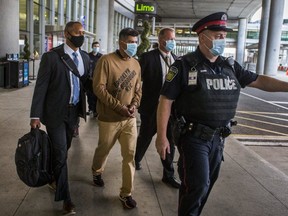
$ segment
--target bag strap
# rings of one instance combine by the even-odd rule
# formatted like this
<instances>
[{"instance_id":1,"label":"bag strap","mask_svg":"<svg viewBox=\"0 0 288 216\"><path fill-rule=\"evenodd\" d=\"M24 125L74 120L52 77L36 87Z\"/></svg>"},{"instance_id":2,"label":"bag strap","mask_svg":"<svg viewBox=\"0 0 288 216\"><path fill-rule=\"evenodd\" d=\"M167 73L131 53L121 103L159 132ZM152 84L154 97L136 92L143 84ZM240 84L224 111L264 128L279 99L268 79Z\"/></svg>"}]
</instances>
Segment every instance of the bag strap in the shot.
<instances>
[{"instance_id":1,"label":"bag strap","mask_svg":"<svg viewBox=\"0 0 288 216\"><path fill-rule=\"evenodd\" d=\"M63 47L61 46L59 46L53 49L52 50L56 52L60 57L60 58L68 69L76 76L79 78L80 78L80 74L74 62L70 57L69 55L65 53Z\"/></svg>"}]
</instances>

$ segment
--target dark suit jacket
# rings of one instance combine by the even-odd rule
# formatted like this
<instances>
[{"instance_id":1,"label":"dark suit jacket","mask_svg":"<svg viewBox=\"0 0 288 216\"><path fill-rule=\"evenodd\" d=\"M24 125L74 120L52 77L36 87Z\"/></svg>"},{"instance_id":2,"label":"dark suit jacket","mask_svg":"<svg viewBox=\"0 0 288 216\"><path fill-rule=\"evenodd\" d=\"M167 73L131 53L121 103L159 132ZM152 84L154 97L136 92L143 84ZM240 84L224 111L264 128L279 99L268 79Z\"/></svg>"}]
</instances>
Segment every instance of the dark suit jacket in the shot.
<instances>
[{"instance_id":1,"label":"dark suit jacket","mask_svg":"<svg viewBox=\"0 0 288 216\"><path fill-rule=\"evenodd\" d=\"M70 73L68 69L64 64L57 53L53 51L48 52L43 54L41 60L36 83L32 100L30 115L31 118L35 117L39 117L41 122L45 125L51 127L56 127L63 122L64 118L67 114L71 91L70 78ZM79 116L86 119L86 101L84 89L82 84L80 81ZM81 50L80 51L84 65L84 74L81 78L85 79L88 78L89 68L89 57L87 53ZM64 50L64 46L63 44L59 47Z\"/></svg>"},{"instance_id":2,"label":"dark suit jacket","mask_svg":"<svg viewBox=\"0 0 288 216\"><path fill-rule=\"evenodd\" d=\"M142 54L140 59L141 73L143 83L142 84L142 96L140 105L139 109L139 113L149 115L153 113L154 112L156 112L159 100L160 92L163 83L163 79L161 61L160 57L161 58L159 49L155 49L148 52ZM172 54L175 60L176 59L176 55L172 53Z\"/></svg>"}]
</instances>

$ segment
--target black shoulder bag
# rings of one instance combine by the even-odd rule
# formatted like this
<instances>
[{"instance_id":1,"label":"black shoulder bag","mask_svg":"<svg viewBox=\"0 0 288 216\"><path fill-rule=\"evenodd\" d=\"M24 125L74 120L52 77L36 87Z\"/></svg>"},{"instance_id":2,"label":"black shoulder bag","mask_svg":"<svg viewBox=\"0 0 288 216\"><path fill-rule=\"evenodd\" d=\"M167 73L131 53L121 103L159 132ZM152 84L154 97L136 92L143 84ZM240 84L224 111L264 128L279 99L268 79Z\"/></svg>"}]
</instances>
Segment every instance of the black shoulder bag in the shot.
<instances>
[{"instance_id":1,"label":"black shoulder bag","mask_svg":"<svg viewBox=\"0 0 288 216\"><path fill-rule=\"evenodd\" d=\"M65 53L63 49L64 48L57 47L53 49L60 57L60 58L68 69L76 76L79 78L83 86L86 91L90 91L93 92L93 89L92 80L90 79L88 74L83 76L80 76L80 74L75 64L68 54Z\"/></svg>"}]
</instances>

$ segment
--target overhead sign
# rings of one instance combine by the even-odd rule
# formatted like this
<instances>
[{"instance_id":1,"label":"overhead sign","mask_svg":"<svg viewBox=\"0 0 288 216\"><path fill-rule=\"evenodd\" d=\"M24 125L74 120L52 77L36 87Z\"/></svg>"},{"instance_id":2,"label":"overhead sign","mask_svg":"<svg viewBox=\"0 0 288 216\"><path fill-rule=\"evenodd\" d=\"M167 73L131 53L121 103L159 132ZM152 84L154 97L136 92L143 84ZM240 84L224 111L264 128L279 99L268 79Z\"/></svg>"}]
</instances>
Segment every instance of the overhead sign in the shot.
<instances>
[{"instance_id":1,"label":"overhead sign","mask_svg":"<svg viewBox=\"0 0 288 216\"><path fill-rule=\"evenodd\" d=\"M157 8L155 3L141 2L135 2L135 13L138 14L156 14L157 10L156 10Z\"/></svg>"}]
</instances>

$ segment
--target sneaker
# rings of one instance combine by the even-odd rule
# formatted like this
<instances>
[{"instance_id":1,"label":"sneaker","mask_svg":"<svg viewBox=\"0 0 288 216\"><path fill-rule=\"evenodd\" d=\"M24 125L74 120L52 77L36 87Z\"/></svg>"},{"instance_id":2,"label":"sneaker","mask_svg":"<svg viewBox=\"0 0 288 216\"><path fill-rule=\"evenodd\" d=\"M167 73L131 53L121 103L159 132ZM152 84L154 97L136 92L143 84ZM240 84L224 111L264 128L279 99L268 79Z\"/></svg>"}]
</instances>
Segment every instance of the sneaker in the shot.
<instances>
[{"instance_id":1,"label":"sneaker","mask_svg":"<svg viewBox=\"0 0 288 216\"><path fill-rule=\"evenodd\" d=\"M63 210L62 215L74 215L76 214L75 207L75 206L72 201L65 202L64 200L63 205Z\"/></svg>"},{"instance_id":2,"label":"sneaker","mask_svg":"<svg viewBox=\"0 0 288 216\"><path fill-rule=\"evenodd\" d=\"M135 208L137 204L136 201L131 197L133 196L126 196L126 197L119 195L119 200L122 202L123 208L127 209L131 209Z\"/></svg>"},{"instance_id":3,"label":"sneaker","mask_svg":"<svg viewBox=\"0 0 288 216\"><path fill-rule=\"evenodd\" d=\"M102 178L101 174L99 175L93 175L93 179L94 185L101 187L105 186L104 185L104 182Z\"/></svg>"},{"instance_id":4,"label":"sneaker","mask_svg":"<svg viewBox=\"0 0 288 216\"><path fill-rule=\"evenodd\" d=\"M56 192L56 181L54 181L50 183L49 182L48 186L52 191Z\"/></svg>"}]
</instances>

